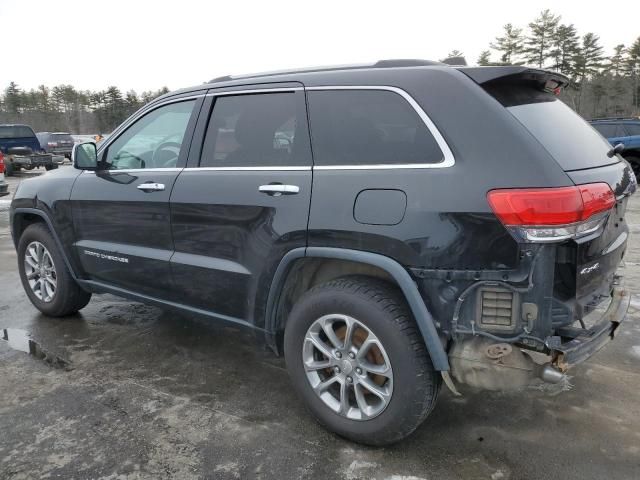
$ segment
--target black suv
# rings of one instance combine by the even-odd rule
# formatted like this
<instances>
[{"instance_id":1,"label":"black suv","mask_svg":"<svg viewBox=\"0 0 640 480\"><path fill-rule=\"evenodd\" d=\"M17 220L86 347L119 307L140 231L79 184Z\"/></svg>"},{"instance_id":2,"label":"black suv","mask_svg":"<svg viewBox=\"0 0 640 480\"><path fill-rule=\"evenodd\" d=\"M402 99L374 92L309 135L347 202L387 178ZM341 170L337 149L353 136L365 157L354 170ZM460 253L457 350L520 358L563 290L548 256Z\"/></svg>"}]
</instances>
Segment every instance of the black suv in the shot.
<instances>
[{"instance_id":1,"label":"black suv","mask_svg":"<svg viewBox=\"0 0 640 480\"><path fill-rule=\"evenodd\" d=\"M220 78L207 84L167 94L136 112L99 147L87 142L74 147L74 166L20 184L11 206L11 223L23 287L34 305L48 316L68 315L86 306L92 294L106 292L251 328L276 352L284 354L293 385L313 414L326 427L357 442L379 445L397 441L412 432L433 409L443 380L455 394L471 386L498 390L520 388L532 382L562 382L566 369L586 359L611 339L625 316L630 299L616 271L627 246L626 204L637 184L630 168L601 136L556 97L567 80L557 73L520 67L456 68L430 61L382 61L367 67L347 67Z\"/></svg>"},{"instance_id":2,"label":"black suv","mask_svg":"<svg viewBox=\"0 0 640 480\"><path fill-rule=\"evenodd\" d=\"M70 159L74 142L73 138L69 133L63 132L37 132L37 137L42 149L48 153L61 155Z\"/></svg>"}]
</instances>

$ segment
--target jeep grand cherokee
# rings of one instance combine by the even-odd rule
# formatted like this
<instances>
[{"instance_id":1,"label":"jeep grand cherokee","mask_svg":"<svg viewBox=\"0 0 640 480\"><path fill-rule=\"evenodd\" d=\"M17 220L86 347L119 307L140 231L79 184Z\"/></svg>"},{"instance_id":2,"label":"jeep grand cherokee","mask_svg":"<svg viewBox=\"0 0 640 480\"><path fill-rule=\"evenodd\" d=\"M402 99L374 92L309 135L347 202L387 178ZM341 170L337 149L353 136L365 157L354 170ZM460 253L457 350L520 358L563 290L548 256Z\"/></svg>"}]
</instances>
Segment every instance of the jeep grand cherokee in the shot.
<instances>
[{"instance_id":1,"label":"jeep grand cherokee","mask_svg":"<svg viewBox=\"0 0 640 480\"><path fill-rule=\"evenodd\" d=\"M429 61L382 61L367 67L343 67L213 79L210 83L164 95L138 111L97 148L92 142L74 146L73 167L21 183L11 206L11 222L23 287L35 306L49 316L70 315L86 306L92 294L106 292L251 328L277 353L284 353L292 384L315 417L331 430L353 440L378 446L409 436L433 409L443 380L456 393L468 386L501 390L523 387L534 381L560 382L568 368L585 360L611 339L625 316L630 298L617 271L627 245L626 204L636 185L632 170L604 139L556 96L568 79L554 72L518 67L457 68Z\"/></svg>"}]
</instances>

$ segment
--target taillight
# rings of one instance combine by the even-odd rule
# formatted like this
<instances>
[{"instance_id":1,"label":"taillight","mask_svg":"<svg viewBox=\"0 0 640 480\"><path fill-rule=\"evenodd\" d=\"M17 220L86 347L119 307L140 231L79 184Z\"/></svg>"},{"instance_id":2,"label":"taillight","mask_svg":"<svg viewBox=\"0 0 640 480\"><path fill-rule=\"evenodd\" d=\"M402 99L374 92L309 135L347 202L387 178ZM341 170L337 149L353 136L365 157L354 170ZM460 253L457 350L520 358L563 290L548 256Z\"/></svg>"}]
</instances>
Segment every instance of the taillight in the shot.
<instances>
[{"instance_id":1,"label":"taillight","mask_svg":"<svg viewBox=\"0 0 640 480\"><path fill-rule=\"evenodd\" d=\"M610 210L615 204L615 195L607 183L593 183L575 186L554 188L501 189L488 191L487 198L493 211L503 224L520 240L531 242L551 242L580 237L595 232L602 227Z\"/></svg>"},{"instance_id":2,"label":"taillight","mask_svg":"<svg viewBox=\"0 0 640 480\"><path fill-rule=\"evenodd\" d=\"M57 147L57 142L47 142L47 145L50 147Z\"/></svg>"},{"instance_id":3,"label":"taillight","mask_svg":"<svg viewBox=\"0 0 640 480\"><path fill-rule=\"evenodd\" d=\"M5 170L4 155L1 150L0 153L0 173L4 174Z\"/></svg>"}]
</instances>

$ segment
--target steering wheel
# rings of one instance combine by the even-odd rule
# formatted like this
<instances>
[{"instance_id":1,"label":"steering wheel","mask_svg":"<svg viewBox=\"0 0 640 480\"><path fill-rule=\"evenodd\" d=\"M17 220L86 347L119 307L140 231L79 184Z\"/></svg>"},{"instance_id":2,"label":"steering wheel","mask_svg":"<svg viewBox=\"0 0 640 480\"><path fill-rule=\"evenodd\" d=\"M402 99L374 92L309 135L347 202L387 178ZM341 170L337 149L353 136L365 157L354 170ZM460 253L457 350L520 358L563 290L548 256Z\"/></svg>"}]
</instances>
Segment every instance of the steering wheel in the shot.
<instances>
[{"instance_id":1,"label":"steering wheel","mask_svg":"<svg viewBox=\"0 0 640 480\"><path fill-rule=\"evenodd\" d=\"M175 167L180 152L181 144L173 141L167 141L162 143L155 149L150 163L157 168L164 167Z\"/></svg>"}]
</instances>

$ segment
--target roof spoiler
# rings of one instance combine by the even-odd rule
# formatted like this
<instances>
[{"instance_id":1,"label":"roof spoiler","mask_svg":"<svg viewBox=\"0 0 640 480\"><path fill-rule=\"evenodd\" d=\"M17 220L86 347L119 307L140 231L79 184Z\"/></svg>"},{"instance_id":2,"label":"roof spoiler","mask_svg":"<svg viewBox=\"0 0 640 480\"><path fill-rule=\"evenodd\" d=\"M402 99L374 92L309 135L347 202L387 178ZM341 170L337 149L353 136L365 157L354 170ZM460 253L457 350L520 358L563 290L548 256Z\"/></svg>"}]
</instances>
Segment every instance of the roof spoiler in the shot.
<instances>
[{"instance_id":1,"label":"roof spoiler","mask_svg":"<svg viewBox=\"0 0 640 480\"><path fill-rule=\"evenodd\" d=\"M569 78L557 72L520 66L490 66L488 67L464 67L458 69L479 84L482 85L494 81L528 81L537 83L545 89L565 88L570 82Z\"/></svg>"}]
</instances>

